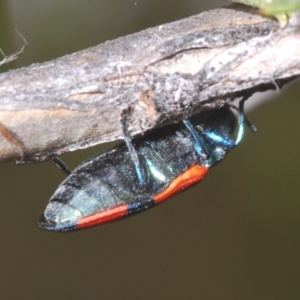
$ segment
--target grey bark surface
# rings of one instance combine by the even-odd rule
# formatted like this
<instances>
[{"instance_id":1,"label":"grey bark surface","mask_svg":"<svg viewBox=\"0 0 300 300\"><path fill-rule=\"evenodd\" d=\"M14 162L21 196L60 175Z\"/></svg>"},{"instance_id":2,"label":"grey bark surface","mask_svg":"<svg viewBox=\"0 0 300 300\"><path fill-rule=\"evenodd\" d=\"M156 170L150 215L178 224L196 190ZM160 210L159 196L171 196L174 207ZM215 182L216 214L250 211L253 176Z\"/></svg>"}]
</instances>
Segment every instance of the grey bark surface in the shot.
<instances>
[{"instance_id":1,"label":"grey bark surface","mask_svg":"<svg viewBox=\"0 0 300 300\"><path fill-rule=\"evenodd\" d=\"M295 16L285 28L280 29L276 21L262 17L254 10L241 5L236 5L226 8L209 11L192 17L152 28L47 62L34 65L0 74L0 162L12 159L20 162L45 160L52 154L59 154L122 138L120 119L122 111L130 106L133 110L128 127L132 137L155 127L186 118L191 115L202 110L220 107L232 99L254 91L274 88L300 75L300 41L299 16Z\"/></svg>"}]
</instances>

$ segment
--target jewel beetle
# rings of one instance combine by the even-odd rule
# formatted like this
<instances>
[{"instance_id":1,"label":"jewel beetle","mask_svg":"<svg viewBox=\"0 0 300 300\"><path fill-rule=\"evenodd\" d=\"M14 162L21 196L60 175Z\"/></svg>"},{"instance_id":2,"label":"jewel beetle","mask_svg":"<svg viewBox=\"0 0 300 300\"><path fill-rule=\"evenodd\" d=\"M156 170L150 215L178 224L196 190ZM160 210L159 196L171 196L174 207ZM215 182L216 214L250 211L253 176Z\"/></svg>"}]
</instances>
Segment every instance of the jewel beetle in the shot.
<instances>
[{"instance_id":1,"label":"jewel beetle","mask_svg":"<svg viewBox=\"0 0 300 300\"><path fill-rule=\"evenodd\" d=\"M70 231L108 222L131 215L151 207L164 201L173 195L202 180L207 173L210 167L222 160L228 151L234 148L240 142L244 129L244 124L248 121L244 118L243 107L243 101L240 101L239 122L228 105L221 108L202 112L185 121L170 125L154 130L144 136L131 140L124 124L123 129L125 142L108 151L91 158L75 169L60 185L51 198L44 213L39 217L38 223L41 228L56 231ZM238 122L238 132L236 141L232 140L231 136L236 127Z\"/></svg>"}]
</instances>

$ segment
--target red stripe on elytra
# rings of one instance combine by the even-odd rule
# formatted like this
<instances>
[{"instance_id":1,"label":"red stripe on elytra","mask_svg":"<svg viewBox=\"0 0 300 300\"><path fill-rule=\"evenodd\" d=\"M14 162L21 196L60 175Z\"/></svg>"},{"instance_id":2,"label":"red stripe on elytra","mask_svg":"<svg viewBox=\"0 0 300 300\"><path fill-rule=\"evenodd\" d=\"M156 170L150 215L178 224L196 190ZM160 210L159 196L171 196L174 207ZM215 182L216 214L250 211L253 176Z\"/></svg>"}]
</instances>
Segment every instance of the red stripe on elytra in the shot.
<instances>
[{"instance_id":1,"label":"red stripe on elytra","mask_svg":"<svg viewBox=\"0 0 300 300\"><path fill-rule=\"evenodd\" d=\"M176 177L166 189L162 192L153 197L156 204L158 204L163 201L175 194L202 180L208 171L209 168L198 165L194 165L188 169L183 173ZM100 224L115 220L123 217L128 214L128 205L124 204L107 210L83 218L77 221L75 228L83 228Z\"/></svg>"},{"instance_id":2,"label":"red stripe on elytra","mask_svg":"<svg viewBox=\"0 0 300 300\"><path fill-rule=\"evenodd\" d=\"M96 213L90 216L85 217L79 220L78 221L75 227L76 228L83 228L85 227L92 226L104 223L126 216L128 212L128 207L125 203L124 205L120 205L102 212Z\"/></svg>"},{"instance_id":3,"label":"red stripe on elytra","mask_svg":"<svg viewBox=\"0 0 300 300\"><path fill-rule=\"evenodd\" d=\"M173 195L202 180L207 173L209 169L210 168L198 165L194 165L189 168L183 173L176 177L166 189L153 197L156 204L157 204L167 199Z\"/></svg>"}]
</instances>

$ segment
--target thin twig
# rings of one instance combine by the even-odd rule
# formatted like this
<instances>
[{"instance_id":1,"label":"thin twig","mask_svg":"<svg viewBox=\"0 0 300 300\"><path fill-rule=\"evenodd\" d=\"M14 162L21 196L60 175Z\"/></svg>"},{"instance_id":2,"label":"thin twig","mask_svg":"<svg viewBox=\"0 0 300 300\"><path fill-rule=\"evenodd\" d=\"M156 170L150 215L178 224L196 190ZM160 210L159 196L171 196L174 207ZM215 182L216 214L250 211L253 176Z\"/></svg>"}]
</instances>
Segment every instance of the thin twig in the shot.
<instances>
[{"instance_id":1,"label":"thin twig","mask_svg":"<svg viewBox=\"0 0 300 300\"><path fill-rule=\"evenodd\" d=\"M45 159L52 155L84 148L89 146L122 138L120 119L121 111L129 107L134 108L129 123L129 132L131 136L143 133L149 129L185 118L198 111L220 107L231 99L256 90L275 89L274 83L280 87L285 83L300 75L300 45L299 16L295 16L287 27L280 29L277 22L262 17L254 10L241 5L237 5L224 9L217 9L175 22L159 26L51 61L0 74L0 161L11 159L22 161L37 161Z\"/></svg>"}]
</instances>

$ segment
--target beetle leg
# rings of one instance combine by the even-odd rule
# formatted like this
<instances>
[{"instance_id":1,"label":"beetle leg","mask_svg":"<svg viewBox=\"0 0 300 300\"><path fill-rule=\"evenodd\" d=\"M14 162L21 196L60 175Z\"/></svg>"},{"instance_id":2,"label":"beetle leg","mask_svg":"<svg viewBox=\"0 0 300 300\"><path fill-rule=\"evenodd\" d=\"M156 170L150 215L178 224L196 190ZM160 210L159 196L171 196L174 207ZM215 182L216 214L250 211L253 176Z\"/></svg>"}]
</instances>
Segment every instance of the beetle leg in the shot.
<instances>
[{"instance_id":1,"label":"beetle leg","mask_svg":"<svg viewBox=\"0 0 300 300\"><path fill-rule=\"evenodd\" d=\"M146 186L147 182L146 169L143 165L140 156L134 147L130 138L128 130L128 122L133 111L132 107L127 107L129 108L123 110L121 116L121 120L122 130L124 141L130 154L131 159L134 165L135 169L139 182L141 186Z\"/></svg>"},{"instance_id":2,"label":"beetle leg","mask_svg":"<svg viewBox=\"0 0 300 300\"><path fill-rule=\"evenodd\" d=\"M244 109L244 105L245 101L253 94L249 95L245 95L239 102L239 110L238 108L239 113L239 117L238 124L239 122L239 127L236 140L235 143L237 145L239 144L244 134L245 126L246 125L254 132L258 131L257 130L257 129L245 116Z\"/></svg>"},{"instance_id":3,"label":"beetle leg","mask_svg":"<svg viewBox=\"0 0 300 300\"><path fill-rule=\"evenodd\" d=\"M208 158L208 154L207 156L208 150L207 148L206 150L205 142L202 136L200 135L199 134L195 128L189 120L183 120L183 123L191 134L192 135L195 142L194 147L199 156L206 161Z\"/></svg>"},{"instance_id":4,"label":"beetle leg","mask_svg":"<svg viewBox=\"0 0 300 300\"><path fill-rule=\"evenodd\" d=\"M183 122L189 131L192 135L195 142L194 147L196 151L200 157L202 163L209 166L213 165L217 161L221 160L225 156L226 150L230 150L236 145L234 141L230 139L224 138L224 136L213 131L207 131L203 129L197 129L193 126L189 120L184 120ZM215 148L215 151L211 151L211 148Z\"/></svg>"},{"instance_id":5,"label":"beetle leg","mask_svg":"<svg viewBox=\"0 0 300 300\"><path fill-rule=\"evenodd\" d=\"M72 172L70 170L67 166L57 155L52 155L48 157L50 158L49 159L60 169L68 175Z\"/></svg>"}]
</instances>

